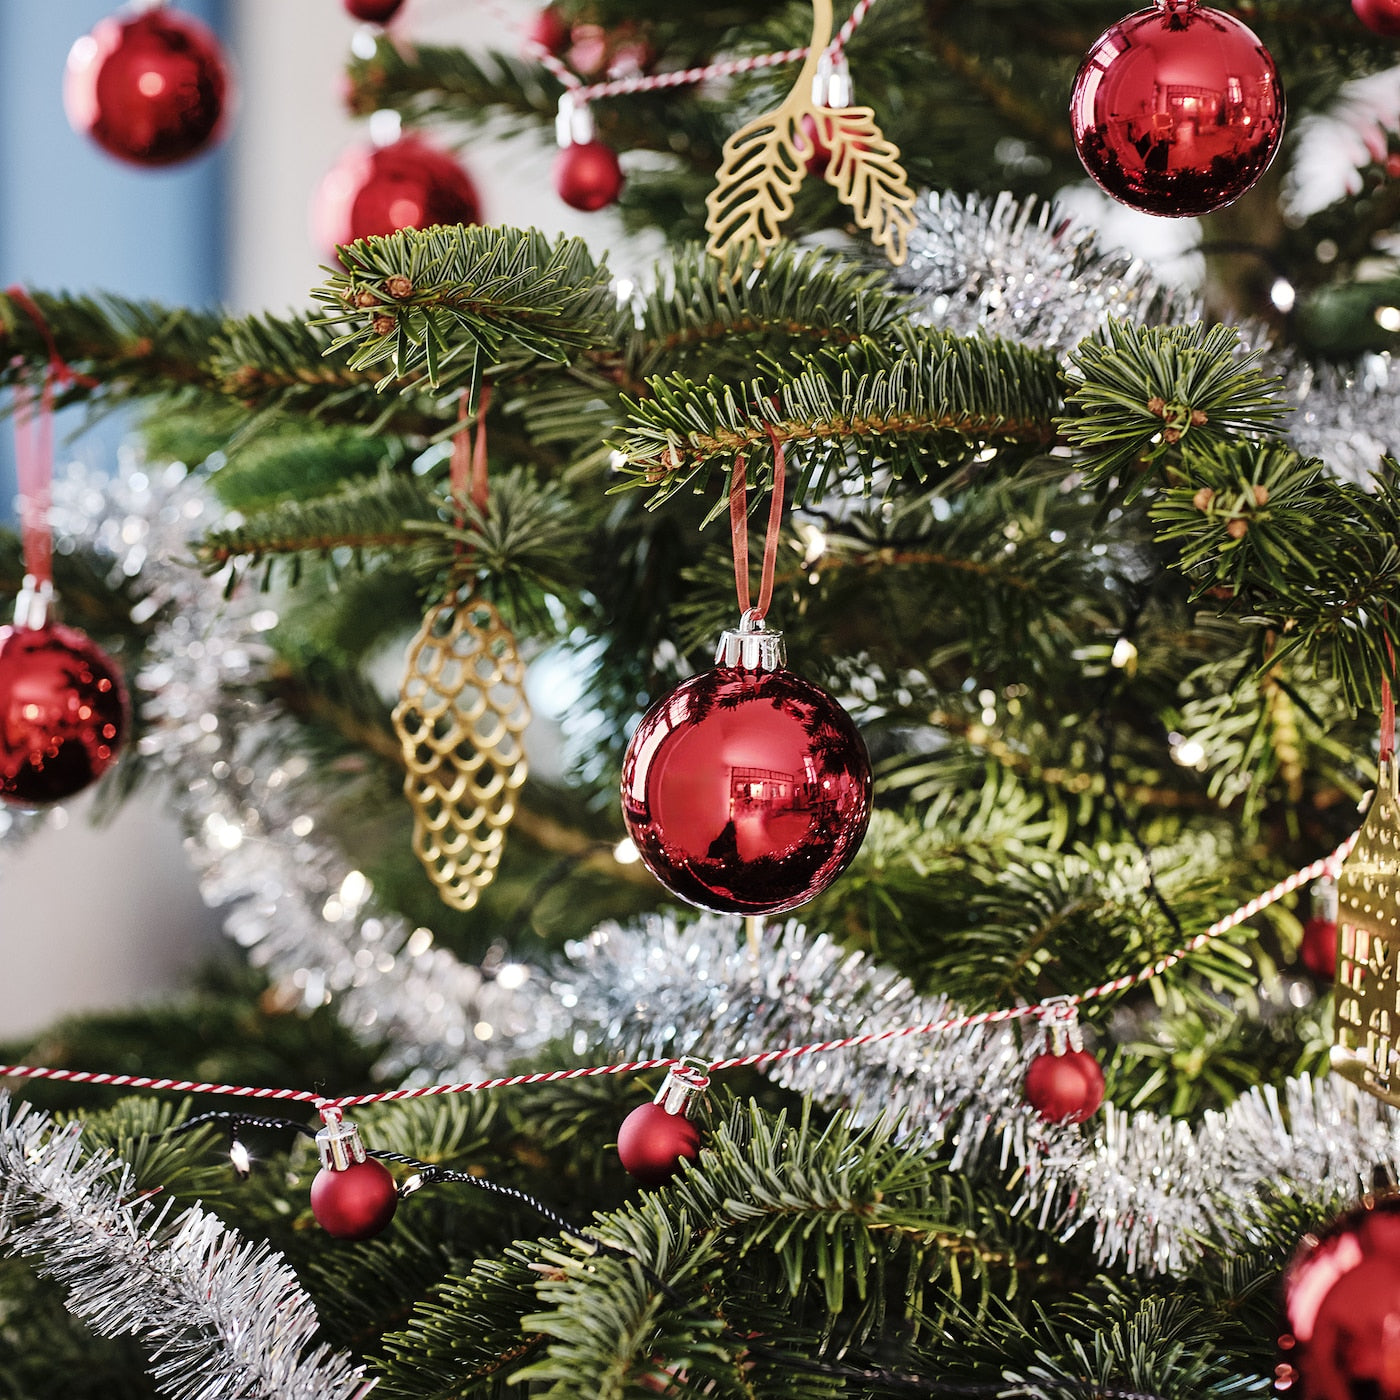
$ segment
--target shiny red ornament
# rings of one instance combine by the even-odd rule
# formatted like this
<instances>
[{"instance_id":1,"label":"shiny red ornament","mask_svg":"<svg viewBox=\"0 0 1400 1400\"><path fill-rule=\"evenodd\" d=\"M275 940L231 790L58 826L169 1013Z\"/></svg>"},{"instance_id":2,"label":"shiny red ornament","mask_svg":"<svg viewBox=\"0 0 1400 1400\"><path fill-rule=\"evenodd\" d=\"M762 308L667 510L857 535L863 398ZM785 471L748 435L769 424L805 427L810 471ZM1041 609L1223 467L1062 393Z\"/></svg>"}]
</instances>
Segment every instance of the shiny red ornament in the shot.
<instances>
[{"instance_id":1,"label":"shiny red ornament","mask_svg":"<svg viewBox=\"0 0 1400 1400\"><path fill-rule=\"evenodd\" d=\"M1182 217L1207 213L1237 200L1265 170L1276 152L1284 125L1284 95L1272 57L1252 30L1229 14L1197 5L1196 0L1160 0L1160 5L1137 12L1107 30L1091 48L1076 74L1069 114L1076 147L1087 172L1107 193L1130 207L1160 216Z\"/></svg>"},{"instance_id":2,"label":"shiny red ornament","mask_svg":"<svg viewBox=\"0 0 1400 1400\"><path fill-rule=\"evenodd\" d=\"M1315 915L1305 923L1300 947L1300 957L1306 968L1320 979L1331 980L1336 976L1338 950L1338 927L1335 920Z\"/></svg>"},{"instance_id":3,"label":"shiny red ornament","mask_svg":"<svg viewBox=\"0 0 1400 1400\"><path fill-rule=\"evenodd\" d=\"M1069 1048L1059 1055L1048 1049L1033 1057L1027 1069L1024 1084L1026 1099L1039 1116L1049 1122L1083 1122L1099 1109L1103 1101L1105 1082L1103 1072L1096 1058L1090 1052Z\"/></svg>"},{"instance_id":4,"label":"shiny red ornament","mask_svg":"<svg viewBox=\"0 0 1400 1400\"><path fill-rule=\"evenodd\" d=\"M35 806L61 801L89 786L114 762L129 727L128 701L117 665L81 631L47 621L41 627L0 627L0 798L17 806Z\"/></svg>"},{"instance_id":5,"label":"shiny red ornament","mask_svg":"<svg viewBox=\"0 0 1400 1400\"><path fill-rule=\"evenodd\" d=\"M646 1103L630 1112L619 1129L618 1148L619 1158L625 1170L642 1184L652 1186L664 1184L677 1171L682 1159L695 1160L699 1152L699 1131L695 1123L682 1113L671 1113L660 1103Z\"/></svg>"},{"instance_id":6,"label":"shiny red ornament","mask_svg":"<svg viewBox=\"0 0 1400 1400\"><path fill-rule=\"evenodd\" d=\"M63 86L63 103L71 126L115 157L141 166L165 166L199 155L222 138L234 94L227 63L217 36L200 21L164 5L127 18L107 17L74 43L68 55Z\"/></svg>"},{"instance_id":7,"label":"shiny red ornament","mask_svg":"<svg viewBox=\"0 0 1400 1400\"><path fill-rule=\"evenodd\" d=\"M374 1157L341 1168L323 1167L312 1182L310 1200L313 1213L319 1224L334 1237L349 1241L361 1241L377 1235L388 1225L395 1213L399 1199L393 1175Z\"/></svg>"},{"instance_id":8,"label":"shiny red ornament","mask_svg":"<svg viewBox=\"0 0 1400 1400\"><path fill-rule=\"evenodd\" d=\"M1284 1276L1284 1301L1289 1333L1280 1339L1286 1359L1277 1372L1278 1384L1300 1400L1400 1400L1400 1197L1369 1198L1337 1219L1322 1234L1305 1236Z\"/></svg>"},{"instance_id":9,"label":"shiny red ornament","mask_svg":"<svg viewBox=\"0 0 1400 1400\"><path fill-rule=\"evenodd\" d=\"M618 199L625 181L616 153L598 140L569 144L560 150L554 168L555 187L561 199L573 208L593 213Z\"/></svg>"},{"instance_id":10,"label":"shiny red ornament","mask_svg":"<svg viewBox=\"0 0 1400 1400\"><path fill-rule=\"evenodd\" d=\"M384 24L394 17L402 7L404 0L343 0L346 11L353 17L366 22Z\"/></svg>"},{"instance_id":11,"label":"shiny red ornament","mask_svg":"<svg viewBox=\"0 0 1400 1400\"><path fill-rule=\"evenodd\" d=\"M476 189L464 169L450 156L410 134L384 147L355 148L347 152L323 179L313 202L312 223L317 244L329 251L364 237L388 234L404 228L421 228L446 224L480 223L481 211Z\"/></svg>"},{"instance_id":12,"label":"shiny red ornament","mask_svg":"<svg viewBox=\"0 0 1400 1400\"><path fill-rule=\"evenodd\" d=\"M622 771L622 810L627 829L648 869L675 895L704 909L745 915L781 913L807 902L828 886L853 858L864 836L870 814L871 772L867 749L849 716L829 694L779 664L761 669L725 663L686 681L647 710L628 744ZM777 633L763 638L781 645Z\"/></svg>"},{"instance_id":13,"label":"shiny red ornament","mask_svg":"<svg viewBox=\"0 0 1400 1400\"><path fill-rule=\"evenodd\" d=\"M1400 0L1352 0L1352 8L1357 17L1364 25L1375 33L1384 37L1400 37Z\"/></svg>"}]
</instances>

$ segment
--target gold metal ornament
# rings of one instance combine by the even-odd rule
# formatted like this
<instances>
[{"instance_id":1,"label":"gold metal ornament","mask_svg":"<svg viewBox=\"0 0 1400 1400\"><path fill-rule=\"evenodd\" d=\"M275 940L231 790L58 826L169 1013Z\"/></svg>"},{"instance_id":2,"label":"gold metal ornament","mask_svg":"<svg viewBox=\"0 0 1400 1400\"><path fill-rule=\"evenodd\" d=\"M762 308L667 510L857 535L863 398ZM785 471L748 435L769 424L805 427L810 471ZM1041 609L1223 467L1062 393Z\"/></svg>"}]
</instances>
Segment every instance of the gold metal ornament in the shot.
<instances>
[{"instance_id":1,"label":"gold metal ornament","mask_svg":"<svg viewBox=\"0 0 1400 1400\"><path fill-rule=\"evenodd\" d=\"M1400 1107L1400 1050L1396 1050L1400 1026L1400 877L1400 800L1397 796L1397 770L1394 758L1382 760L1375 794L1354 849L1343 865L1338 881L1339 954L1331 1063L1334 1069L1392 1106Z\"/></svg>"},{"instance_id":2,"label":"gold metal ornament","mask_svg":"<svg viewBox=\"0 0 1400 1400\"><path fill-rule=\"evenodd\" d=\"M463 582L429 610L408 651L400 700L392 715L406 767L404 791L414 813L413 847L444 902L455 909L470 910L494 877L527 768L521 736L531 718L524 690L524 667L513 636L493 606Z\"/></svg>"},{"instance_id":3,"label":"gold metal ornament","mask_svg":"<svg viewBox=\"0 0 1400 1400\"><path fill-rule=\"evenodd\" d=\"M883 136L869 107L823 105L813 98L813 81L818 75L832 32L832 0L813 0L814 26L807 57L790 94L778 108L746 124L727 139L716 187L707 196L708 251L717 257L752 246L763 252L780 242L780 227L793 212L795 195L806 176L814 139L830 154L823 176L895 266L906 261L908 235L915 224L915 197L899 158L899 149Z\"/></svg>"}]
</instances>

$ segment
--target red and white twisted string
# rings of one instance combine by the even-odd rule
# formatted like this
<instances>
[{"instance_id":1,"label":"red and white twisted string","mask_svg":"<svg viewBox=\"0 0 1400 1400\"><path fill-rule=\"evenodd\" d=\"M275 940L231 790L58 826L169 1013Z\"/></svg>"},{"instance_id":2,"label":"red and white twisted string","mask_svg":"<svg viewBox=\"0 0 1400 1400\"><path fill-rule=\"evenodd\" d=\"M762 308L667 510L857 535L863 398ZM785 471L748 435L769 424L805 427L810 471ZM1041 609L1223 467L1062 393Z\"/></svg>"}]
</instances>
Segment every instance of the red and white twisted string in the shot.
<instances>
[{"instance_id":1,"label":"red and white twisted string","mask_svg":"<svg viewBox=\"0 0 1400 1400\"><path fill-rule=\"evenodd\" d=\"M1308 882L1329 874L1335 878L1358 837L1354 834L1328 855L1298 870L1216 922L1182 946L1134 973L1124 975L1073 995L1022 1006L972 1013L915 1025L712 1060L708 1071L767 1065L801 1056L862 1047L893 1040L1033 1018L1063 1017L1064 1011L1151 980ZM340 1097L325 1096L306 1090L259 1088L186 1080L18 1065L0 1065L0 1078L35 1079L312 1104L326 1119L337 1118L345 1108L368 1104L622 1074L670 1067L681 1062L673 1056L643 1060L511 1075L470 1082L444 1083Z\"/></svg>"}]
</instances>

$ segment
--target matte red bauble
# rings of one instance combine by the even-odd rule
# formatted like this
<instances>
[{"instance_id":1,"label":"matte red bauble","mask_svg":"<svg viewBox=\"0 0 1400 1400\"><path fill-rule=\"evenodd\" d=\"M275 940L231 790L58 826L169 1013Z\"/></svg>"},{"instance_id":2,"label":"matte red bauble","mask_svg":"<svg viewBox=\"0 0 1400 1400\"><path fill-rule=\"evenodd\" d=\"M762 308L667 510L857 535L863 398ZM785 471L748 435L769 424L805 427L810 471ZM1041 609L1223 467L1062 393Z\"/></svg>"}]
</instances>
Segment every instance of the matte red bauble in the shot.
<instances>
[{"instance_id":1,"label":"matte red bauble","mask_svg":"<svg viewBox=\"0 0 1400 1400\"><path fill-rule=\"evenodd\" d=\"M558 57L570 43L571 27L557 8L550 4L538 12L527 33L527 41Z\"/></svg>"},{"instance_id":2,"label":"matte red bauble","mask_svg":"<svg viewBox=\"0 0 1400 1400\"><path fill-rule=\"evenodd\" d=\"M469 176L453 158L411 134L379 148L354 148L343 156L321 182L313 204L313 232L318 245L327 250L370 236L389 234L404 228L424 228L434 225L479 223L480 207L477 192Z\"/></svg>"},{"instance_id":3,"label":"matte red bauble","mask_svg":"<svg viewBox=\"0 0 1400 1400\"><path fill-rule=\"evenodd\" d=\"M326 1231L337 1238L352 1241L365 1240L381 1232L394 1216L399 1199L393 1175L375 1158L367 1158L343 1168L323 1167L313 1181L310 1192L310 1202L314 1216Z\"/></svg>"},{"instance_id":4,"label":"matte red bauble","mask_svg":"<svg viewBox=\"0 0 1400 1400\"><path fill-rule=\"evenodd\" d=\"M660 1103L646 1103L630 1112L619 1129L618 1147L619 1159L627 1172L644 1185L661 1185L678 1170L681 1159L696 1160L699 1150L699 1129L684 1113L670 1113Z\"/></svg>"},{"instance_id":5,"label":"matte red bauble","mask_svg":"<svg viewBox=\"0 0 1400 1400\"><path fill-rule=\"evenodd\" d=\"M1074 82L1069 110L1075 144L1088 174L1112 197L1133 208L1161 216L1195 216L1226 206L1244 193L1267 168L1277 149L1284 125L1284 95L1272 57L1254 33L1231 15L1197 5L1196 0L1162 0L1159 6L1139 11L1107 30L1087 53Z\"/></svg>"},{"instance_id":6,"label":"matte red bauble","mask_svg":"<svg viewBox=\"0 0 1400 1400\"><path fill-rule=\"evenodd\" d=\"M674 895L706 909L746 915L780 913L811 900L834 880L858 850L870 818L871 772L865 745L849 716L831 695L782 667L779 635L726 632L720 646L722 662L740 653L725 653L730 638L773 645L758 664L722 664L685 682L649 709L630 740L622 770L622 805L625 824L647 867Z\"/></svg>"},{"instance_id":7,"label":"matte red bauble","mask_svg":"<svg viewBox=\"0 0 1400 1400\"><path fill-rule=\"evenodd\" d=\"M215 33L193 18L164 5L128 18L107 17L74 43L68 56L63 87L64 106L71 126L115 157L143 166L164 166L198 155L222 137L232 99L232 86L224 54Z\"/></svg>"},{"instance_id":8,"label":"matte red bauble","mask_svg":"<svg viewBox=\"0 0 1400 1400\"><path fill-rule=\"evenodd\" d=\"M114 761L129 727L127 696L116 664L81 631L48 621L40 627L0 627L0 798L19 806L37 806L66 799L93 783Z\"/></svg>"},{"instance_id":9,"label":"matte red bauble","mask_svg":"<svg viewBox=\"0 0 1400 1400\"><path fill-rule=\"evenodd\" d=\"M396 15L403 5L404 0L344 0L345 9L352 17L371 23L385 24Z\"/></svg>"},{"instance_id":10,"label":"matte red bauble","mask_svg":"<svg viewBox=\"0 0 1400 1400\"><path fill-rule=\"evenodd\" d=\"M1300 958L1309 971L1320 979L1331 980L1336 976L1338 950L1338 928L1336 920L1315 916L1305 922L1300 948Z\"/></svg>"},{"instance_id":11,"label":"matte red bauble","mask_svg":"<svg viewBox=\"0 0 1400 1400\"><path fill-rule=\"evenodd\" d=\"M1320 1236L1305 1236L1284 1276L1284 1300L1289 1334L1280 1339L1287 1359L1278 1371L1278 1383L1301 1400L1400 1400L1400 1198L1369 1199L1333 1222Z\"/></svg>"},{"instance_id":12,"label":"matte red bauble","mask_svg":"<svg viewBox=\"0 0 1400 1400\"><path fill-rule=\"evenodd\" d=\"M1093 1055L1083 1050L1067 1049L1061 1055L1048 1050L1035 1056L1028 1066L1024 1084L1026 1099L1041 1118L1051 1122L1083 1122L1095 1112L1103 1102L1105 1081L1101 1067Z\"/></svg>"},{"instance_id":13,"label":"matte red bauble","mask_svg":"<svg viewBox=\"0 0 1400 1400\"><path fill-rule=\"evenodd\" d=\"M1358 19L1376 34L1386 37L1400 37L1400 0L1352 0L1352 7Z\"/></svg>"},{"instance_id":14,"label":"matte red bauble","mask_svg":"<svg viewBox=\"0 0 1400 1400\"><path fill-rule=\"evenodd\" d=\"M619 196L625 181L616 153L605 144L595 141L569 144L560 150L554 169L554 179L557 192L564 202L578 210L593 212L614 202Z\"/></svg>"}]
</instances>

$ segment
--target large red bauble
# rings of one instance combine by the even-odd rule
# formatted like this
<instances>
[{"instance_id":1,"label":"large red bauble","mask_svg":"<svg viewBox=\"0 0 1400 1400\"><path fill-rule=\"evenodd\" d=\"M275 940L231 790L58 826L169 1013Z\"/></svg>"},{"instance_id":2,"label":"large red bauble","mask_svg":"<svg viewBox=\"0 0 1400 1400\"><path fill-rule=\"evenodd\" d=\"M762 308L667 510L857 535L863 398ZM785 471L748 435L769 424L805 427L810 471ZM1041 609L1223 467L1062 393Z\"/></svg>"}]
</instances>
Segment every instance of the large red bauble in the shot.
<instances>
[{"instance_id":1,"label":"large red bauble","mask_svg":"<svg viewBox=\"0 0 1400 1400\"><path fill-rule=\"evenodd\" d=\"M1369 1201L1337 1218L1320 1236L1306 1236L1285 1273L1284 1296L1289 1334L1282 1339L1287 1359L1278 1376L1300 1400L1400 1400L1400 1200L1393 1196Z\"/></svg>"},{"instance_id":2,"label":"large red bauble","mask_svg":"<svg viewBox=\"0 0 1400 1400\"><path fill-rule=\"evenodd\" d=\"M1300 949L1300 958L1309 971L1320 979L1333 980L1336 974L1338 953L1338 926L1334 920L1316 916L1307 920L1304 926Z\"/></svg>"},{"instance_id":3,"label":"large red bauble","mask_svg":"<svg viewBox=\"0 0 1400 1400\"><path fill-rule=\"evenodd\" d=\"M616 201L621 192L625 179L615 152L605 144L595 141L569 144L560 150L554 169L554 179L557 192L566 204L581 211L594 212Z\"/></svg>"},{"instance_id":4,"label":"large red bauble","mask_svg":"<svg viewBox=\"0 0 1400 1400\"><path fill-rule=\"evenodd\" d=\"M434 225L479 223L480 206L476 190L468 174L452 157L411 134L383 147L355 148L346 153L324 178L314 199L312 219L316 242L328 251L361 238L391 233L404 228L424 228Z\"/></svg>"},{"instance_id":5,"label":"large red bauble","mask_svg":"<svg viewBox=\"0 0 1400 1400\"><path fill-rule=\"evenodd\" d=\"M1352 0L1352 7L1358 19L1376 34L1386 37L1400 37L1400 0Z\"/></svg>"},{"instance_id":6,"label":"large red bauble","mask_svg":"<svg viewBox=\"0 0 1400 1400\"><path fill-rule=\"evenodd\" d=\"M86 788L112 764L129 727L127 696L116 664L82 632L50 621L39 627L0 627L0 798L14 805L35 806L63 800Z\"/></svg>"},{"instance_id":7,"label":"large red bauble","mask_svg":"<svg viewBox=\"0 0 1400 1400\"><path fill-rule=\"evenodd\" d=\"M367 22L383 24L395 16L405 0L344 0L345 9L353 17Z\"/></svg>"},{"instance_id":8,"label":"large red bauble","mask_svg":"<svg viewBox=\"0 0 1400 1400\"><path fill-rule=\"evenodd\" d=\"M649 1103L632 1110L619 1129L618 1147L619 1159L627 1172L644 1185L660 1185L669 1179L679 1167L681 1159L695 1160L699 1151L699 1130L691 1120L682 1114L670 1114L661 1104Z\"/></svg>"},{"instance_id":9,"label":"large red bauble","mask_svg":"<svg viewBox=\"0 0 1400 1400\"><path fill-rule=\"evenodd\" d=\"M1088 173L1107 193L1128 206L1159 216L1193 216L1220 208L1241 196L1267 168L1277 149L1284 125L1284 94L1271 56L1250 28L1226 13L1198 6L1195 0L1163 0L1163 6L1141 10L1108 29L1089 50L1075 78L1070 105L1071 127L1078 152Z\"/></svg>"},{"instance_id":10,"label":"large red bauble","mask_svg":"<svg viewBox=\"0 0 1400 1400\"><path fill-rule=\"evenodd\" d=\"M1051 1122L1083 1122L1095 1112L1103 1102L1105 1081L1101 1067L1093 1055L1086 1051L1070 1049L1061 1054L1046 1051L1034 1056L1027 1069L1024 1086L1027 1100L1040 1117Z\"/></svg>"},{"instance_id":11,"label":"large red bauble","mask_svg":"<svg viewBox=\"0 0 1400 1400\"><path fill-rule=\"evenodd\" d=\"M787 671L718 666L686 681L647 710L628 746L622 770L622 811L627 828L647 867L673 894L704 909L749 915L784 912L808 901L832 882L858 850L870 817L871 773L866 747L850 718L832 695Z\"/></svg>"},{"instance_id":12,"label":"large red bauble","mask_svg":"<svg viewBox=\"0 0 1400 1400\"><path fill-rule=\"evenodd\" d=\"M164 166L198 155L222 137L232 99L232 86L224 54L215 33L193 18L163 5L128 18L107 17L73 44L67 59L62 98L70 124L116 158L144 166Z\"/></svg>"},{"instance_id":13,"label":"large red bauble","mask_svg":"<svg viewBox=\"0 0 1400 1400\"><path fill-rule=\"evenodd\" d=\"M323 1167L313 1181L310 1192L310 1202L314 1216L326 1231L337 1238L352 1241L368 1239L383 1230L394 1216L399 1199L393 1175L377 1159L368 1158L342 1169Z\"/></svg>"}]
</instances>

